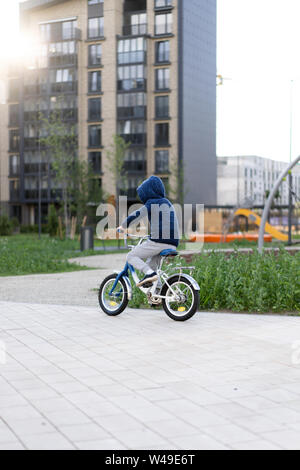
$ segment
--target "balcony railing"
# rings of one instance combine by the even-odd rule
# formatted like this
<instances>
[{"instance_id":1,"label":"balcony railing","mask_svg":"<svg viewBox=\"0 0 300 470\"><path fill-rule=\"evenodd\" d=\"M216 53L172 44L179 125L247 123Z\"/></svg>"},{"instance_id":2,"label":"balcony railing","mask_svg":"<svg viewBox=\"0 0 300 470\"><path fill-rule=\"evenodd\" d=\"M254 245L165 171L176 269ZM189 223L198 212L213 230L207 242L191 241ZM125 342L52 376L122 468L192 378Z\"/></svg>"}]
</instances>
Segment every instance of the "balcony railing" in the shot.
<instances>
[{"instance_id":1,"label":"balcony railing","mask_svg":"<svg viewBox=\"0 0 300 470\"><path fill-rule=\"evenodd\" d=\"M38 200L39 198L39 193L38 189L27 189L29 190L25 190L25 199L28 200ZM41 192L41 199L43 200L47 200L48 198L48 190L46 189L42 189Z\"/></svg>"},{"instance_id":2,"label":"balcony railing","mask_svg":"<svg viewBox=\"0 0 300 470\"><path fill-rule=\"evenodd\" d=\"M146 173L146 169L147 167L146 162L145 160L141 160L139 161L128 161L124 162L124 168L126 172L131 173Z\"/></svg>"},{"instance_id":3,"label":"balcony railing","mask_svg":"<svg viewBox=\"0 0 300 470\"><path fill-rule=\"evenodd\" d=\"M24 173L27 174L37 174L41 171L43 173L47 173L48 169L48 164L44 162L39 165L39 163L25 163L24 166ZM40 169L39 167L40 165Z\"/></svg>"},{"instance_id":4,"label":"balcony railing","mask_svg":"<svg viewBox=\"0 0 300 470\"><path fill-rule=\"evenodd\" d=\"M146 35L148 30L148 25L146 24L139 24L135 25L127 25L123 26L123 35L126 36L139 36Z\"/></svg>"},{"instance_id":5,"label":"balcony railing","mask_svg":"<svg viewBox=\"0 0 300 470\"><path fill-rule=\"evenodd\" d=\"M145 118L147 114L147 107L145 106L137 106L135 107L119 107L118 110L117 115L118 113L118 119L129 119L127 118L138 119Z\"/></svg>"},{"instance_id":6,"label":"balcony railing","mask_svg":"<svg viewBox=\"0 0 300 470\"><path fill-rule=\"evenodd\" d=\"M67 30L63 31L59 29L60 30L52 30L50 34L45 35L41 37L41 42L53 42L68 41L72 40L79 41L82 39L82 33L80 29L78 28L74 28Z\"/></svg>"},{"instance_id":7,"label":"balcony railing","mask_svg":"<svg viewBox=\"0 0 300 470\"><path fill-rule=\"evenodd\" d=\"M133 145L146 145L147 143L147 135L146 133L144 134L121 134L121 136L125 141L126 143L130 143Z\"/></svg>"}]
</instances>

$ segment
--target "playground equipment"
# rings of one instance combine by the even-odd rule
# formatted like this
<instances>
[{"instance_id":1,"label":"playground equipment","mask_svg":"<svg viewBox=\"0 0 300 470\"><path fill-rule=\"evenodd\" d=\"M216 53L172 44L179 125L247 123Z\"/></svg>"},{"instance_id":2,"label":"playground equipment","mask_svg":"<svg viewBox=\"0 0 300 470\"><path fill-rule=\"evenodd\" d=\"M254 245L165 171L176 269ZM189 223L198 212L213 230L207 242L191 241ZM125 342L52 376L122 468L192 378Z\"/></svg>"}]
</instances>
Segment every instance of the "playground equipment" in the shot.
<instances>
[{"instance_id":1,"label":"playground equipment","mask_svg":"<svg viewBox=\"0 0 300 470\"><path fill-rule=\"evenodd\" d=\"M263 252L264 242L264 236L267 225L267 221L270 209L272 205L275 196L282 182L293 168L300 162L300 156L298 156L280 175L275 184L266 203L261 221L260 225L259 236L258 249L261 254Z\"/></svg>"},{"instance_id":2,"label":"playground equipment","mask_svg":"<svg viewBox=\"0 0 300 470\"><path fill-rule=\"evenodd\" d=\"M192 242L217 243L231 243L238 240L245 240L249 241L258 242L258 234L236 233L234 234L229 234L225 236L225 238L223 234L203 234L205 235L193 234L191 235L190 240ZM272 241L272 235L265 235L263 240L267 243Z\"/></svg>"},{"instance_id":3,"label":"playground equipment","mask_svg":"<svg viewBox=\"0 0 300 470\"><path fill-rule=\"evenodd\" d=\"M235 216L237 216L241 215L249 218L250 221L255 224L259 227L261 226L262 219L257 214L252 211L248 209L239 209L235 212ZM265 223L265 232L266 232L271 235L278 240L287 242L288 240L288 236L284 234L268 223ZM256 239L257 241L258 239L258 235Z\"/></svg>"}]
</instances>

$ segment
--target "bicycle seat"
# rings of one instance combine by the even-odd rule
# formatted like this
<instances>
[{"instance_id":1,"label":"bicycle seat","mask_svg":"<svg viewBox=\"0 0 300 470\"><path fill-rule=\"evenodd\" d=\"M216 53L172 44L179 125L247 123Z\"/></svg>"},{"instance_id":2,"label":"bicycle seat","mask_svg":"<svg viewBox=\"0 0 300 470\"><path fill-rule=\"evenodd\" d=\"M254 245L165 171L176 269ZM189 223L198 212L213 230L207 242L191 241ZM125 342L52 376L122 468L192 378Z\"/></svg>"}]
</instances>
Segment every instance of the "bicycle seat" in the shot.
<instances>
[{"instance_id":1,"label":"bicycle seat","mask_svg":"<svg viewBox=\"0 0 300 470\"><path fill-rule=\"evenodd\" d=\"M175 257L179 255L179 254L176 250L168 249L167 250L163 250L160 254L160 256L165 257Z\"/></svg>"}]
</instances>

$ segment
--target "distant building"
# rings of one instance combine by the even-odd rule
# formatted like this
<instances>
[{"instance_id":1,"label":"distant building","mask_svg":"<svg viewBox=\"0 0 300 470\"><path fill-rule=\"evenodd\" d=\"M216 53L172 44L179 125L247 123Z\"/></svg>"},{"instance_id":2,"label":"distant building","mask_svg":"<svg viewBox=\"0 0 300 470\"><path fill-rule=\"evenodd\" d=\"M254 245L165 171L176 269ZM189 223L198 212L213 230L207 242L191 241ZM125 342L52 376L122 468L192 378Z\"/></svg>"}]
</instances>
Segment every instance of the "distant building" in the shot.
<instances>
[{"instance_id":1,"label":"distant building","mask_svg":"<svg viewBox=\"0 0 300 470\"><path fill-rule=\"evenodd\" d=\"M256 156L235 156L231 157L220 157L217 159L218 163L218 179L217 183L218 205L227 206L242 206L247 200L254 205L259 206L264 205L267 197L283 169L287 167L287 162L280 162L269 159ZM288 182L283 182L278 193L278 197L275 202L278 205L287 206L289 201ZM299 199L300 197L300 165L293 170L293 188Z\"/></svg>"},{"instance_id":2,"label":"distant building","mask_svg":"<svg viewBox=\"0 0 300 470\"><path fill-rule=\"evenodd\" d=\"M121 135L131 146L126 155L127 185L122 191L132 202L136 200L136 188L141 181L154 173L174 187L176 183L173 170L180 164L184 169L184 191L186 202L202 203L214 205L216 201L216 0L28 0L20 4L21 29L35 36L40 47L40 56L33 67L20 71L11 69L9 79L9 159L11 167L10 178L10 205L12 214L18 212L23 223L36 223L39 191L39 167L42 172L41 180L42 214L46 217L49 204L58 202L59 189L53 179L51 167L51 155L47 155L41 165L38 115L48 118L59 104L63 120L77 128L78 138L77 158L90 162L94 172L94 181L110 196L116 189L109 172L107 151L111 145L115 134Z\"/></svg>"}]
</instances>

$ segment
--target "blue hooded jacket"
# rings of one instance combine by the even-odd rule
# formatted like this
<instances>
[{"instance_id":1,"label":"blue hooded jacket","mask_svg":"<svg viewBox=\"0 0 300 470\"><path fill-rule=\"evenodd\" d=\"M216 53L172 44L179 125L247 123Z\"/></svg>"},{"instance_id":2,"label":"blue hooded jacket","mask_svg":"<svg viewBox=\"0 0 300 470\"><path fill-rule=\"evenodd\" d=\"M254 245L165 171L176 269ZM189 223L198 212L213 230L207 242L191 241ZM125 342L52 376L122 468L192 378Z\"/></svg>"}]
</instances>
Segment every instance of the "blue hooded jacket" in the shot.
<instances>
[{"instance_id":1,"label":"blue hooded jacket","mask_svg":"<svg viewBox=\"0 0 300 470\"><path fill-rule=\"evenodd\" d=\"M174 207L171 203L165 196L165 188L161 179L155 176L152 176L142 183L137 190L138 195L144 205L141 209L131 214L122 225L123 228L128 228L133 221L137 221L147 216L150 224L151 240L157 243L173 245L173 246L178 247L179 243L179 230L178 221Z\"/></svg>"}]
</instances>

